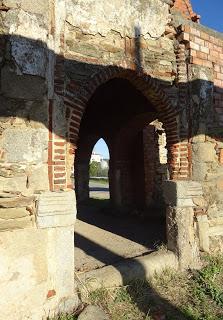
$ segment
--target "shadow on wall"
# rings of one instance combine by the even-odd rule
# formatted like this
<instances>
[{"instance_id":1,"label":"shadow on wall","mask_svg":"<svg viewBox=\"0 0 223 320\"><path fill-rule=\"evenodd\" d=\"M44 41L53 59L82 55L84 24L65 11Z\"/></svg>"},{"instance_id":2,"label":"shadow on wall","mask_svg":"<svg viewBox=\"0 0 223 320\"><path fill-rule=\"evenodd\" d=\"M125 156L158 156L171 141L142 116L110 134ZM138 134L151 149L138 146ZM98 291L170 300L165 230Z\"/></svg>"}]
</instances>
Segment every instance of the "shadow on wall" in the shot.
<instances>
[{"instance_id":1,"label":"shadow on wall","mask_svg":"<svg viewBox=\"0 0 223 320\"><path fill-rule=\"evenodd\" d=\"M66 59L65 61L59 56L55 57L56 64L55 83L51 81L54 54L43 43L22 37L12 36L0 39L1 70L1 100L0 115L1 147L0 152L2 177L13 176L17 173L26 176L26 186L28 190L30 185L29 176L30 172L35 166L48 165L49 180L54 166L64 166L65 158L65 144L63 140L71 144L77 144L79 126L78 121L82 116L83 101L78 100L89 92L91 80L95 74L105 72L109 67ZM174 142L186 141L201 133L220 140L223 136L222 130L219 125L220 121L217 114L213 112L213 117L210 116L210 108L212 100L213 83L199 79L189 84L192 93L200 90L205 87L209 102L206 97L201 103L193 104L190 111L186 110L173 110L178 114L182 131L187 133ZM141 69L140 37L136 36L135 57L136 71L130 71L131 75L137 82L139 78L148 78ZM148 290L158 299L162 310L174 309L169 302L164 300L155 293L153 289L146 285ZM65 187L64 172L54 176L54 183ZM132 263L137 264L137 277L145 278L145 270L143 266L134 261ZM152 79L163 89L169 88L170 84L158 79ZM64 85L65 72L68 81L76 74L76 79L72 80L65 89ZM149 80L148 84L144 81L144 89L151 83L150 91L157 90L153 82ZM108 250L101 245L101 259L107 255ZM164 120L164 129L166 125L165 109L164 113L160 112L160 121ZM76 105L76 117L70 118L70 111ZM180 311L175 310L179 319L184 319L184 315ZM67 88L72 89L73 93L77 92L77 96L68 95ZM138 303L138 298L131 291L132 299ZM125 69L119 68L119 73L125 75ZM109 70L117 70L116 66L110 66ZM52 142L54 146L54 158L52 158ZM158 102L157 95L161 95L159 90L154 100ZM65 99L67 108L66 110L62 100ZM12 188L11 192L21 192ZM136 29L136 34L140 34L140 30ZM75 105L71 104L71 100L75 100ZM122 282L126 282L124 273ZM86 82L85 75L90 76ZM76 127L70 124L76 122ZM184 123L185 115L188 120ZM95 252L88 252L90 256ZM169 136L167 127L167 140ZM52 180L49 187L52 188ZM89 242L88 238L83 241ZM7 192L11 191L7 187ZM46 160L47 149L48 155ZM80 105L78 109L78 101Z\"/></svg>"}]
</instances>

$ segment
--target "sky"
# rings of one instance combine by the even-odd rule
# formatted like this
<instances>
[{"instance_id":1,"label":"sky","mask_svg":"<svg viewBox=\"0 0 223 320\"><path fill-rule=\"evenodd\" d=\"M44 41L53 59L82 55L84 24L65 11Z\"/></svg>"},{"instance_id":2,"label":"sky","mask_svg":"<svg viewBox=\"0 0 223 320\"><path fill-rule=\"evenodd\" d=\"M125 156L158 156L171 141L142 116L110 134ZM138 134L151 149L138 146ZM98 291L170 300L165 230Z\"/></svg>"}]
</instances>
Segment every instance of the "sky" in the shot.
<instances>
[{"instance_id":1,"label":"sky","mask_svg":"<svg viewBox=\"0 0 223 320\"><path fill-rule=\"evenodd\" d=\"M191 0L193 11L201 16L201 24L207 26L220 32L223 32L223 0Z\"/></svg>"},{"instance_id":2,"label":"sky","mask_svg":"<svg viewBox=\"0 0 223 320\"><path fill-rule=\"evenodd\" d=\"M223 0L191 0L192 5L193 7L193 11L198 14L201 15L201 24L202 24L208 27L216 30L220 32L223 32ZM94 152L101 154L104 158L108 159L109 157L109 152L106 144L104 140L100 139L96 144L94 148Z\"/></svg>"},{"instance_id":3,"label":"sky","mask_svg":"<svg viewBox=\"0 0 223 320\"><path fill-rule=\"evenodd\" d=\"M102 155L104 159L109 159L109 153L108 148L104 140L103 139L99 139L94 148L94 152L98 153Z\"/></svg>"}]
</instances>

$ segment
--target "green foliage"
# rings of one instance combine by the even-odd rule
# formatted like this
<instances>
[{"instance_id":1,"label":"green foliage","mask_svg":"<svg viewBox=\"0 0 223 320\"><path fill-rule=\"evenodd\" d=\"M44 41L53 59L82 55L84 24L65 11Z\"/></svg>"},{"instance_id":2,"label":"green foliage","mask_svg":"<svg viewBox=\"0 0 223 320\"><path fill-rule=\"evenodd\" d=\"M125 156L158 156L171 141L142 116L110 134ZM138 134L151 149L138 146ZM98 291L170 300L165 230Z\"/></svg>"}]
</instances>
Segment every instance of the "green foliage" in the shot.
<instances>
[{"instance_id":1,"label":"green foliage","mask_svg":"<svg viewBox=\"0 0 223 320\"><path fill-rule=\"evenodd\" d=\"M202 301L206 299L206 297L208 297L214 301L218 306L223 307L223 290L221 281L219 281L218 281L221 274L223 270L223 258L218 256L211 259L210 258L206 258L208 261L207 265L202 269L198 271L195 277L195 291L197 295L200 299Z\"/></svg>"},{"instance_id":2,"label":"green foliage","mask_svg":"<svg viewBox=\"0 0 223 320\"><path fill-rule=\"evenodd\" d=\"M189 316L190 314L192 320L223 320L223 286L222 288L223 280L223 257L221 256L210 257L209 255L204 258L205 266L201 270L193 272L193 276L191 280L191 286L189 304L183 308L185 315Z\"/></svg>"},{"instance_id":3,"label":"green foliage","mask_svg":"<svg viewBox=\"0 0 223 320\"><path fill-rule=\"evenodd\" d=\"M108 168L103 168L102 169L101 164L100 162L92 161L89 166L89 173L90 177L107 177L108 175Z\"/></svg>"},{"instance_id":4,"label":"green foliage","mask_svg":"<svg viewBox=\"0 0 223 320\"><path fill-rule=\"evenodd\" d=\"M98 174L100 170L100 163L95 161L92 161L90 164L89 169L89 173L90 177L94 177L99 176Z\"/></svg>"}]
</instances>

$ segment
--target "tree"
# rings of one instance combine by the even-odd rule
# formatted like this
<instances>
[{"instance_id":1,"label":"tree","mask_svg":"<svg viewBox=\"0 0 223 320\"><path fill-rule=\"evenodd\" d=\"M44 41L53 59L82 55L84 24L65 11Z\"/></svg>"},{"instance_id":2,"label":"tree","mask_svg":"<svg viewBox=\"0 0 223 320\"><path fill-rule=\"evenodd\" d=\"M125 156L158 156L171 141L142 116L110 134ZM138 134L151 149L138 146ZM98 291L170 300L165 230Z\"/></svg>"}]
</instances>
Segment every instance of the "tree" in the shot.
<instances>
[{"instance_id":1,"label":"tree","mask_svg":"<svg viewBox=\"0 0 223 320\"><path fill-rule=\"evenodd\" d=\"M98 176L99 173L101 169L101 166L99 162L93 161L90 163L89 172L90 177L94 177Z\"/></svg>"}]
</instances>

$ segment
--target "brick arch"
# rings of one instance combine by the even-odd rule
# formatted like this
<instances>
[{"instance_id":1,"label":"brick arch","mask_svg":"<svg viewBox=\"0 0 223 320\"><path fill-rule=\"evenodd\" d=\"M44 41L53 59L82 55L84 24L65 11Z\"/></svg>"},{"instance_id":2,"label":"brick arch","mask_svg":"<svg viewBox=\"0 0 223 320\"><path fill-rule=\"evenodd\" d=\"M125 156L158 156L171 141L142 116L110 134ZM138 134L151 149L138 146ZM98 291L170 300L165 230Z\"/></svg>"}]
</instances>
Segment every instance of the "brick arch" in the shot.
<instances>
[{"instance_id":1,"label":"brick arch","mask_svg":"<svg viewBox=\"0 0 223 320\"><path fill-rule=\"evenodd\" d=\"M187 160L188 158L188 146L187 142L181 142L179 134L178 122L177 118L178 114L177 110L172 105L167 95L160 87L156 80L150 76L145 74L138 74L132 70L109 66L104 68L104 70L96 74L83 86L78 89L76 83L72 79L65 89L64 102L66 109L68 124L68 153L68 163L74 160L74 151L77 145L79 131L81 120L89 100L97 89L103 84L113 79L118 78L126 79L138 89L154 106L159 116L159 120L163 122L167 137L167 144L169 159L169 164L171 179L187 179L189 175ZM68 184L70 186L69 181Z\"/></svg>"}]
</instances>

